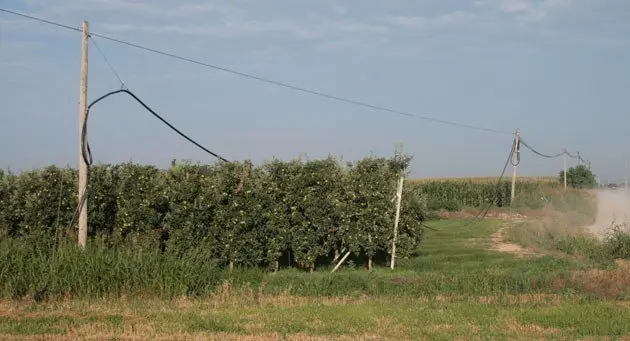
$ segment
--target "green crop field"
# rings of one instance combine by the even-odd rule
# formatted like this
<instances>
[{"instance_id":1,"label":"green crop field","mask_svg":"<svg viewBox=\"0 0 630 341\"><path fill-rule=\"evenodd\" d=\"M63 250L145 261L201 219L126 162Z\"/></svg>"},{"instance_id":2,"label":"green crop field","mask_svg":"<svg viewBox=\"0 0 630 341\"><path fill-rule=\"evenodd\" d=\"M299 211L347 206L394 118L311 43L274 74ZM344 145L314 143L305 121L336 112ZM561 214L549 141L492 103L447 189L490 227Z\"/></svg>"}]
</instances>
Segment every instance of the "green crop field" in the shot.
<instances>
[{"instance_id":1,"label":"green crop field","mask_svg":"<svg viewBox=\"0 0 630 341\"><path fill-rule=\"evenodd\" d=\"M174 164L170 169L128 164L93 167L88 192L90 230L87 248L79 249L72 225L76 183L75 170L50 167L18 174L0 171L0 339L21 340L49 338L59 340L94 339L294 340L539 339L630 338L630 264L630 237L621 226L605 240L597 240L581 227L592 223L598 206L589 190L562 191L554 179L518 179L516 202L506 201L506 183L497 184L491 179L408 180L403 191L395 270L389 269L394 218L394 202L398 172L407 166L405 160L369 158L349 165L332 160L271 162L255 167L248 163L215 165ZM477 221L438 218L437 210L480 210L488 205L494 210L521 214ZM330 272L341 255L349 255L335 273Z\"/></svg>"},{"instance_id":2,"label":"green crop field","mask_svg":"<svg viewBox=\"0 0 630 341\"><path fill-rule=\"evenodd\" d=\"M455 177L447 178L449 177L441 178L416 178L407 180L412 183L446 182L453 181L458 182L489 183L496 183L500 178L495 176L493 177ZM546 184L554 184L558 182L558 180L556 177L546 176L517 176L517 181L522 182L530 182ZM506 176L503 180L510 180L508 176Z\"/></svg>"},{"instance_id":3,"label":"green crop field","mask_svg":"<svg viewBox=\"0 0 630 341\"><path fill-rule=\"evenodd\" d=\"M516 197L515 202L511 204L511 180L505 178L501 179L494 177L480 177L473 178L412 179L408 181L409 190L414 191L426 198L428 209L432 211L457 211L467 208L478 208L488 206L495 207L511 207L539 209L546 205L550 199L559 193L560 185L559 180L552 177L518 177L516 182L515 191Z\"/></svg>"}]
</instances>

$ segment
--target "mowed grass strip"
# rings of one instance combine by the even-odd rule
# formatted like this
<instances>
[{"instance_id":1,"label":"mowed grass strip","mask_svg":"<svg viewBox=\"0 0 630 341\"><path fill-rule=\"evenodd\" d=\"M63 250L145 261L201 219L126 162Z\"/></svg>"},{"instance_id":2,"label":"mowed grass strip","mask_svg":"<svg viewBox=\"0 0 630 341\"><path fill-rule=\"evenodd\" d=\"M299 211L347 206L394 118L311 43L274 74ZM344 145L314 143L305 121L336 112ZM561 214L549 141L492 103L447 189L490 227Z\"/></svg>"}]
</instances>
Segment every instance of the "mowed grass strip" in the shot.
<instances>
[{"instance_id":1,"label":"mowed grass strip","mask_svg":"<svg viewBox=\"0 0 630 341\"><path fill-rule=\"evenodd\" d=\"M573 338L582 337L630 337L630 317L629 302L591 300L559 295L499 295L474 298L441 296L426 298L380 298L360 297L332 299L328 298L269 297L255 305L237 296L220 303L215 300L164 300L71 301L53 304L21 305L15 302L3 303L4 308L12 304L11 311L0 318L0 339L26 339L37 336L58 339L130 339L252 339L273 340L285 338L292 339L433 339L438 340L496 338L525 339Z\"/></svg>"}]
</instances>

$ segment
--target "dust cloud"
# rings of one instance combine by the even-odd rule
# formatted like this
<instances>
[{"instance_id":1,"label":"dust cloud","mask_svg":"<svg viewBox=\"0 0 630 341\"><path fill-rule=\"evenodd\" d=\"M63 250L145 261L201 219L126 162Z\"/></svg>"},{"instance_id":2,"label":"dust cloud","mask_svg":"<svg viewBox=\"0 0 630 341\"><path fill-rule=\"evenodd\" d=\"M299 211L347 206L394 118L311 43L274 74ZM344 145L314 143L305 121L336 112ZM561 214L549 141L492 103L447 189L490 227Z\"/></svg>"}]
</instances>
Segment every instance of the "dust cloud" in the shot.
<instances>
[{"instance_id":1,"label":"dust cloud","mask_svg":"<svg viewBox=\"0 0 630 341\"><path fill-rule=\"evenodd\" d=\"M596 192L598 203L598 210L595 224L587 227L588 230L599 238L603 238L610 229L613 224L630 224L630 192L628 192L624 189L600 189Z\"/></svg>"}]
</instances>

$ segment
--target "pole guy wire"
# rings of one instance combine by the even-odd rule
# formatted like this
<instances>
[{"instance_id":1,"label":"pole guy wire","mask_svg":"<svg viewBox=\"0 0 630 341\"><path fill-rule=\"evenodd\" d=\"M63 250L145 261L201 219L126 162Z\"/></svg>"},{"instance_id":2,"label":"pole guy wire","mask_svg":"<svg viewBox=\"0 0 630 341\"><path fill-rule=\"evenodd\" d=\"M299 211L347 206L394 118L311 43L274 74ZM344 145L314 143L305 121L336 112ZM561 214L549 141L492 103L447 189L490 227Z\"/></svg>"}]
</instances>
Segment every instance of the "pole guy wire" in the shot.
<instances>
[{"instance_id":1,"label":"pole guy wire","mask_svg":"<svg viewBox=\"0 0 630 341\"><path fill-rule=\"evenodd\" d=\"M119 81L121 84L121 89L125 89L126 87L125 83L122 79L121 77L100 47L99 46L94 38L90 36L90 39L96 48L99 53L103 58L115 76Z\"/></svg>"}]
</instances>

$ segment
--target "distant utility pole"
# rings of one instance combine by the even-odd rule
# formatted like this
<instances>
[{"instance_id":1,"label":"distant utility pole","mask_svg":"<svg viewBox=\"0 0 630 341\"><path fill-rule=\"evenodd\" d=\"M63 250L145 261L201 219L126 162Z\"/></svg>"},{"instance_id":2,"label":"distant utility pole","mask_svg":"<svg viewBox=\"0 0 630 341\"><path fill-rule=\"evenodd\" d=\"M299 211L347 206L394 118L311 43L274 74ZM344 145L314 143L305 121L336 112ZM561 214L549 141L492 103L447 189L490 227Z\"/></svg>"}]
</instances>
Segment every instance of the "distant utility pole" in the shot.
<instances>
[{"instance_id":1,"label":"distant utility pole","mask_svg":"<svg viewBox=\"0 0 630 341\"><path fill-rule=\"evenodd\" d=\"M518 158L520 139L520 129L517 128L516 131L513 150L512 156L513 172L512 176L511 193L511 199L510 204L511 206L515 198L515 191L516 179L517 169L519 157Z\"/></svg>"},{"instance_id":2,"label":"distant utility pole","mask_svg":"<svg viewBox=\"0 0 630 341\"><path fill-rule=\"evenodd\" d=\"M564 151L563 157L564 167L564 177L563 175L564 181L564 190L566 193L567 187L567 152L566 148L562 151Z\"/></svg>"},{"instance_id":3,"label":"distant utility pole","mask_svg":"<svg viewBox=\"0 0 630 341\"><path fill-rule=\"evenodd\" d=\"M79 105L79 167L78 198L80 204L81 204L78 222L78 246L85 247L87 240L87 198L82 199L85 195L87 187L87 165L82 154L83 143L82 138L82 128L86 118L87 104L88 67L88 50L89 28L88 22L84 20L82 27L82 43L81 66L80 92Z\"/></svg>"},{"instance_id":4,"label":"distant utility pole","mask_svg":"<svg viewBox=\"0 0 630 341\"><path fill-rule=\"evenodd\" d=\"M628 159L626 159L625 164L625 189L627 193L629 189L628 186L628 171L629 173L628 164Z\"/></svg>"},{"instance_id":5,"label":"distant utility pole","mask_svg":"<svg viewBox=\"0 0 630 341\"><path fill-rule=\"evenodd\" d=\"M393 270L395 266L396 248L396 243L398 231L398 227L400 215L402 195L404 178L404 168L400 174L396 195L396 210L394 222L394 230L392 244L391 264L390 265L391 269ZM396 158L402 158L403 147L401 143L396 146Z\"/></svg>"}]
</instances>

